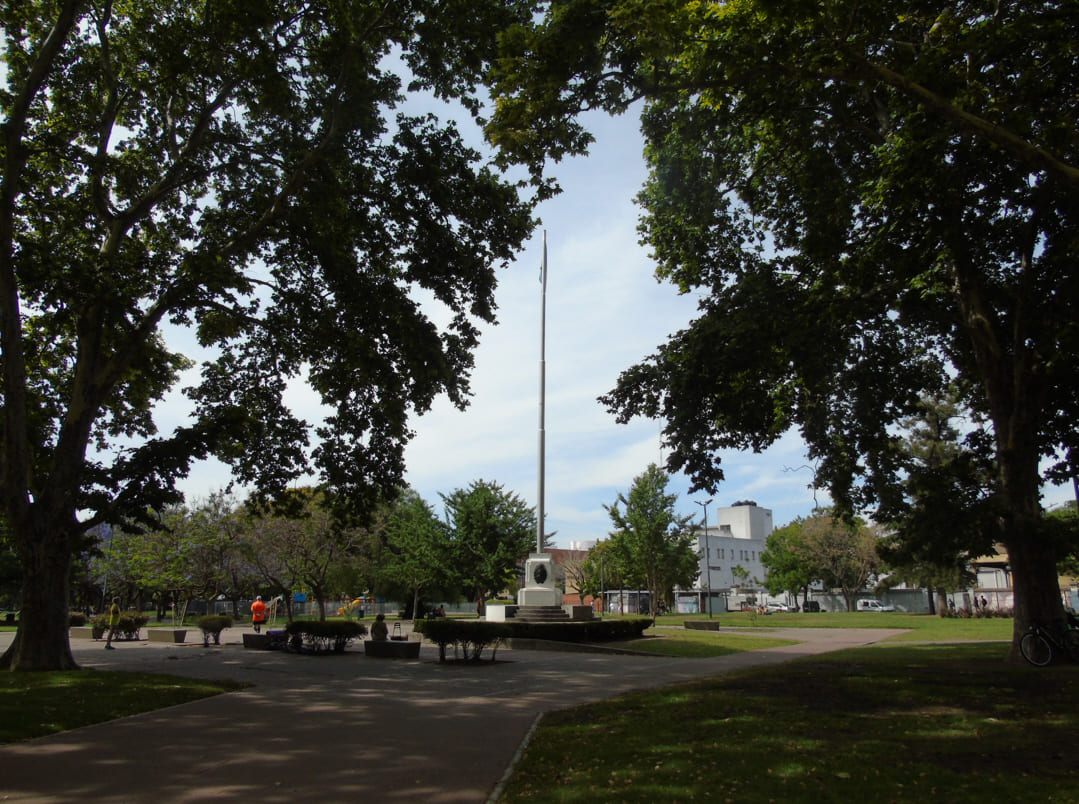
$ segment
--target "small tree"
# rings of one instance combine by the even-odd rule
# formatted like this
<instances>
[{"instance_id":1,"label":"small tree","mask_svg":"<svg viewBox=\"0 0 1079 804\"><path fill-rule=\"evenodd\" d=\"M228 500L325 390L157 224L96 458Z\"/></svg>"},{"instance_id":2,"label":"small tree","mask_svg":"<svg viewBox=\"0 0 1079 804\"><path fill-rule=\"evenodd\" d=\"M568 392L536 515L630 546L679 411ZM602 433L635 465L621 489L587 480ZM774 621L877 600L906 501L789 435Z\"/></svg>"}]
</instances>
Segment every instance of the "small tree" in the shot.
<instances>
[{"instance_id":1,"label":"small tree","mask_svg":"<svg viewBox=\"0 0 1079 804\"><path fill-rule=\"evenodd\" d=\"M598 543L590 550L580 566L577 584L582 595L589 595L601 599L604 611L606 611L606 602L603 598L606 589L620 587L624 584L621 563L616 555L611 540L605 540Z\"/></svg>"},{"instance_id":2,"label":"small tree","mask_svg":"<svg viewBox=\"0 0 1079 804\"><path fill-rule=\"evenodd\" d=\"M766 542L766 548L761 555L761 564L768 569L765 587L773 596L787 590L796 596L801 595L803 611L808 600L809 585L818 578L813 575L812 567L804 560L805 548L800 538L805 519L799 518L770 534Z\"/></svg>"},{"instance_id":3,"label":"small tree","mask_svg":"<svg viewBox=\"0 0 1079 804\"><path fill-rule=\"evenodd\" d=\"M840 590L846 602L848 611L854 612L858 593L865 588L870 578L882 565L876 548L880 538L878 529L859 522L845 522L834 517L831 512L826 510L816 513L804 522L801 533L801 551L810 573L821 578L826 585Z\"/></svg>"},{"instance_id":4,"label":"small tree","mask_svg":"<svg viewBox=\"0 0 1079 804\"><path fill-rule=\"evenodd\" d=\"M288 496L291 504L287 512L273 513L268 512L250 522L254 560L265 578L275 586L287 590L298 584L307 588L316 599L320 621L326 618L325 600L331 590L330 585L336 565L350 556L360 539L361 533L358 529L344 526L331 512L332 501L323 492L307 488L291 491Z\"/></svg>"},{"instance_id":5,"label":"small tree","mask_svg":"<svg viewBox=\"0 0 1079 804\"><path fill-rule=\"evenodd\" d=\"M671 603L674 585L690 586L696 578L699 567L693 544L694 538L689 526L692 516L678 516L673 510L678 495L665 493L670 477L655 464L650 464L644 473L635 478L628 496L621 493L615 503L605 507L614 526L611 536L611 548L629 583L636 582L648 589L653 622L659 603Z\"/></svg>"},{"instance_id":6,"label":"small tree","mask_svg":"<svg viewBox=\"0 0 1079 804\"><path fill-rule=\"evenodd\" d=\"M380 553L379 577L381 581L394 585L412 594L412 613L415 620L418 616L421 592L447 584L452 576L449 564L449 542L444 525L438 519L430 505L414 490L406 489L388 508L385 518L377 530L383 544Z\"/></svg>"},{"instance_id":7,"label":"small tree","mask_svg":"<svg viewBox=\"0 0 1079 804\"><path fill-rule=\"evenodd\" d=\"M447 495L441 495L445 509L445 524L449 538L449 560L453 571L463 588L478 601L479 612L484 612L486 596L505 587L517 564L525 558L532 547L536 526L535 513L518 495L505 491L500 484L478 480L465 489L458 489Z\"/></svg>"}]
</instances>

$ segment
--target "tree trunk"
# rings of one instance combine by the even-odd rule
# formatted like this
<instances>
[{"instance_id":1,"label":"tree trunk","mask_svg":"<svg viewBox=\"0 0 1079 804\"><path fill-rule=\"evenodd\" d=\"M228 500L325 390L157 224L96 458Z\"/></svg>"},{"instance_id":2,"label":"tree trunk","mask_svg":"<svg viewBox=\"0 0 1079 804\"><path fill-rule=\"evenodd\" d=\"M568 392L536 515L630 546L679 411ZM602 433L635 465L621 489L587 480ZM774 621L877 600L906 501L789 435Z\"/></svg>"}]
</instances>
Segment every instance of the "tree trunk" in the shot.
<instances>
[{"instance_id":1,"label":"tree trunk","mask_svg":"<svg viewBox=\"0 0 1079 804\"><path fill-rule=\"evenodd\" d=\"M1034 534L1019 532L1005 535L1013 582L1014 600L1014 615L1013 640L1009 660L1018 662L1022 659L1018 649L1019 641L1034 621L1046 625L1063 624L1066 620L1056 565L1056 557L1048 546Z\"/></svg>"},{"instance_id":2,"label":"tree trunk","mask_svg":"<svg viewBox=\"0 0 1079 804\"><path fill-rule=\"evenodd\" d=\"M1066 622L1057 569L1057 556L1042 527L1043 514L1040 503L1038 461L1033 433L1025 416L1019 415L1005 423L995 421L999 480L1006 507L1001 522L1001 541L1007 549L1014 595L1013 641L1008 661L1022 662L1019 641L1033 622L1049 625Z\"/></svg>"},{"instance_id":3,"label":"tree trunk","mask_svg":"<svg viewBox=\"0 0 1079 804\"><path fill-rule=\"evenodd\" d=\"M71 565L71 538L63 529L33 522L15 530L23 577L22 600L17 632L13 643L0 659L0 668L22 671L49 671L79 669L70 651L69 636L68 584Z\"/></svg>"},{"instance_id":4,"label":"tree trunk","mask_svg":"<svg viewBox=\"0 0 1079 804\"><path fill-rule=\"evenodd\" d=\"M1036 296L1032 283L1036 276L1033 257L1036 239L1031 237L1028 252L1021 255L1025 279L1014 301L1010 328L994 328L992 322L997 321L978 281L978 270L967 258L956 262L956 288L960 311L971 340L993 427L998 476L998 489L1004 504L1000 540L1007 549L1013 575L1014 611L1013 643L1007 660L1020 662L1019 641L1032 622L1051 624L1065 619L1056 566L1056 556L1041 531L1039 453L1039 422L1043 422L1047 396L1046 371L1038 352L1029 345L1038 341L1037 317L1029 304Z\"/></svg>"}]
</instances>

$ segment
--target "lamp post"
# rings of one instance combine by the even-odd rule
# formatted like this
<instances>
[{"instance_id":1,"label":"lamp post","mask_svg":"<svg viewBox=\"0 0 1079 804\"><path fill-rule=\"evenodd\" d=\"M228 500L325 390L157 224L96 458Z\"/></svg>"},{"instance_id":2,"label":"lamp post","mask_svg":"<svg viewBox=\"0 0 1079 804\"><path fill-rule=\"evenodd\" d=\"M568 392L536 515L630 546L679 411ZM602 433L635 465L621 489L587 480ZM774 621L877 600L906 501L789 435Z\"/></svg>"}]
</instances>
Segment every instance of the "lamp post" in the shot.
<instances>
[{"instance_id":1,"label":"lamp post","mask_svg":"<svg viewBox=\"0 0 1079 804\"><path fill-rule=\"evenodd\" d=\"M708 605L708 615L711 620L712 617L712 602L710 590L710 566L709 562L710 558L707 525L707 507L713 500L709 499L703 502L694 501L703 508L704 522L705 558L705 587Z\"/></svg>"}]
</instances>

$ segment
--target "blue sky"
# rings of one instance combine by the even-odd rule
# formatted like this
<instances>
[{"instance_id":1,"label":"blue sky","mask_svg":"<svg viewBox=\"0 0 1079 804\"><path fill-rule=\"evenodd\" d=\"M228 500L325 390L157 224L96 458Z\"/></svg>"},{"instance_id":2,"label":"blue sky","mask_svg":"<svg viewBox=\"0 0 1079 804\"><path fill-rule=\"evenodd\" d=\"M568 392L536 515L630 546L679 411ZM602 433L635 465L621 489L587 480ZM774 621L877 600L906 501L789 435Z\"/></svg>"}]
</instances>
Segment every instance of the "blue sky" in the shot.
<instances>
[{"instance_id":1,"label":"blue sky","mask_svg":"<svg viewBox=\"0 0 1079 804\"><path fill-rule=\"evenodd\" d=\"M638 244L636 195L646 176L636 118L593 115L589 123L597 139L588 157L568 160L552 168L564 191L539 208L542 226L512 269L503 273L497 295L499 326L486 332L476 358L471 409L461 414L444 402L416 422L417 437L407 452L410 484L437 507L439 495L478 479L498 481L534 506L538 495L539 362L542 232L546 231L548 250L546 373L546 526L557 544L606 538L611 524L603 505L612 503L651 462L662 463L659 423L641 420L620 426L595 399L613 387L620 372L647 355L695 316L697 297L679 295L673 286L658 283L646 250ZM778 525L809 512L814 504L807 470L786 471L806 464L804 445L792 434L763 455L735 454L722 456L728 479L712 497L714 507L749 498L772 510ZM706 495L688 496L688 479L676 476L671 480L681 513L699 515Z\"/></svg>"}]
</instances>

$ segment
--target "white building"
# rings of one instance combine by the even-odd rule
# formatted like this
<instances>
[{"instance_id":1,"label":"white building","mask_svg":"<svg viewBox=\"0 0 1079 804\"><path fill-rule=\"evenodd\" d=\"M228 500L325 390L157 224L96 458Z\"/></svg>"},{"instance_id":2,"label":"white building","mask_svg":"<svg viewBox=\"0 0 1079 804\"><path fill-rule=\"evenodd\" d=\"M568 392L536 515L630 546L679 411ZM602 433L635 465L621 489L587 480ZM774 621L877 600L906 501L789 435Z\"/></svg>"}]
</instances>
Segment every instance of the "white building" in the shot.
<instances>
[{"instance_id":1,"label":"white building","mask_svg":"<svg viewBox=\"0 0 1079 804\"><path fill-rule=\"evenodd\" d=\"M767 539L774 529L771 510L757 506L755 502L745 501L710 512L707 528L696 528L696 550L699 556L700 568L697 589L680 591L676 596L679 610L690 612L696 604L698 611L707 611L707 598L711 595L713 611L726 610L726 600L733 587L743 591L758 589L767 575L761 561L761 555L765 549Z\"/></svg>"}]
</instances>

